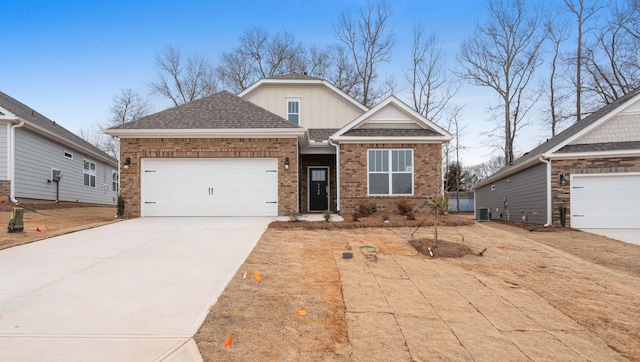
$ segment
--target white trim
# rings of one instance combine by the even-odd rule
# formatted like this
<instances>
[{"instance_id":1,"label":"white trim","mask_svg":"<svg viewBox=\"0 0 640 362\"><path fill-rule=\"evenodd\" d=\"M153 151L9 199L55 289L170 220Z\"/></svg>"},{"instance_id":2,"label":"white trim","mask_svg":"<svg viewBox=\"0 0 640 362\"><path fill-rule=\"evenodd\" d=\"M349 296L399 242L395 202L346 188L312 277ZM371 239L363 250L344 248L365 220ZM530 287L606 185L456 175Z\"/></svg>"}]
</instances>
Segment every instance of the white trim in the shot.
<instances>
[{"instance_id":1,"label":"white trim","mask_svg":"<svg viewBox=\"0 0 640 362\"><path fill-rule=\"evenodd\" d=\"M0 112L4 114L5 115L0 115L0 120L4 120L15 121L19 118L16 115L9 111L5 108L1 106L0 107Z\"/></svg>"},{"instance_id":2,"label":"white trim","mask_svg":"<svg viewBox=\"0 0 640 362\"><path fill-rule=\"evenodd\" d=\"M264 78L259 80L243 91L237 94L238 96L243 98L248 95L252 94L259 87L265 84L282 85L321 85L325 86L338 95L346 100L351 104L364 112L365 112L369 109L327 81L319 79L266 79Z\"/></svg>"},{"instance_id":3,"label":"white trim","mask_svg":"<svg viewBox=\"0 0 640 362\"><path fill-rule=\"evenodd\" d=\"M368 148L367 151L366 177L367 185L367 196L372 197L376 196L387 197L401 197L405 196L409 197L414 196L415 192L415 149L409 148ZM369 174L370 176L369 165L370 161L369 154L371 150L376 151L389 151L388 155L389 159L388 167L389 167L387 172L389 176L389 194L371 194L370 189ZM396 194L392 193L393 186L392 177L394 173L393 168L393 163L392 155L393 151L411 151L412 162L411 169L411 194ZM405 174L409 172L395 172L396 174L400 173ZM374 172L378 174L382 174L385 172Z\"/></svg>"},{"instance_id":4,"label":"white trim","mask_svg":"<svg viewBox=\"0 0 640 362\"><path fill-rule=\"evenodd\" d=\"M286 97L285 100L285 110L286 116L287 114L286 120L298 126L301 126L301 97ZM293 123L289 118L290 114L291 115L296 113L290 113L289 110L289 103L294 103L295 101L298 105L298 111L297 113L298 119L297 123Z\"/></svg>"},{"instance_id":5,"label":"white trim","mask_svg":"<svg viewBox=\"0 0 640 362\"><path fill-rule=\"evenodd\" d=\"M450 140L445 137L433 137L426 139L423 137L380 137L366 136L368 137L360 136L343 136L339 137L331 137L332 140L343 144L351 144L374 143L401 143L424 144L441 144Z\"/></svg>"},{"instance_id":6,"label":"white trim","mask_svg":"<svg viewBox=\"0 0 640 362\"><path fill-rule=\"evenodd\" d=\"M307 166L307 189L308 193L307 194L307 209L310 213L312 211L316 212L321 211L327 211L325 210L310 210L310 196L311 190L310 186L311 180L311 172L310 174L311 169L326 169L327 193L327 203L329 210L331 206L330 202L331 198L330 197L331 193L330 172L330 166Z\"/></svg>"},{"instance_id":7,"label":"white trim","mask_svg":"<svg viewBox=\"0 0 640 362\"><path fill-rule=\"evenodd\" d=\"M71 153L71 152L64 149L63 150L63 156L66 160L67 159L73 160L74 158L73 153ZM67 157L67 154L71 155L69 156L71 157Z\"/></svg>"},{"instance_id":8,"label":"white trim","mask_svg":"<svg viewBox=\"0 0 640 362\"><path fill-rule=\"evenodd\" d=\"M88 159L84 158L83 159L83 169L82 167L83 173L83 186L86 187L97 188L97 163ZM89 175L89 185L84 184L84 175ZM85 162L89 162L89 168L88 173L84 166ZM91 176L95 177L94 178L94 184L95 185L91 186ZM94 167L93 174L91 171L91 163L92 165L93 163Z\"/></svg>"},{"instance_id":9,"label":"white trim","mask_svg":"<svg viewBox=\"0 0 640 362\"><path fill-rule=\"evenodd\" d=\"M342 143L342 135L348 131L355 128L366 121L371 116L390 104L397 106L403 111L407 113L414 119L416 124L423 126L423 128L430 128L441 134L443 136L431 137L407 137L406 139L410 141L412 138L417 139L427 139L447 141L451 140L453 138L451 134L433 122L429 120L417 112L393 95L391 95L383 101L346 125L334 134L331 138L338 140ZM361 138L362 137L344 137L345 140ZM401 123L407 123L405 120Z\"/></svg>"},{"instance_id":10,"label":"white trim","mask_svg":"<svg viewBox=\"0 0 640 362\"><path fill-rule=\"evenodd\" d=\"M214 138L291 138L304 136L305 132L304 128L289 128L253 129L250 128L246 129L112 129L102 130L105 134L121 138Z\"/></svg>"},{"instance_id":11,"label":"white trim","mask_svg":"<svg viewBox=\"0 0 640 362\"><path fill-rule=\"evenodd\" d=\"M563 147L571 143L575 140L590 132L594 129L598 127L626 109L630 107L636 103L640 98L640 93L634 96L630 99L626 101L622 104L614 108L614 109L591 124L580 130L565 140L545 152L545 157L549 157L550 154L554 153Z\"/></svg>"},{"instance_id":12,"label":"white trim","mask_svg":"<svg viewBox=\"0 0 640 362\"><path fill-rule=\"evenodd\" d=\"M563 153L545 154L544 157L551 159L570 159L589 158L612 157L627 157L640 156L640 148L635 150L626 150L604 151L581 152L571 153Z\"/></svg>"},{"instance_id":13,"label":"white trim","mask_svg":"<svg viewBox=\"0 0 640 362\"><path fill-rule=\"evenodd\" d=\"M547 227L552 225L552 182L551 178L552 172L552 168L551 161L543 158L541 155L539 158L540 162L546 163L546 190L547 196L546 200L547 206L547 223L543 226Z\"/></svg>"}]
</instances>

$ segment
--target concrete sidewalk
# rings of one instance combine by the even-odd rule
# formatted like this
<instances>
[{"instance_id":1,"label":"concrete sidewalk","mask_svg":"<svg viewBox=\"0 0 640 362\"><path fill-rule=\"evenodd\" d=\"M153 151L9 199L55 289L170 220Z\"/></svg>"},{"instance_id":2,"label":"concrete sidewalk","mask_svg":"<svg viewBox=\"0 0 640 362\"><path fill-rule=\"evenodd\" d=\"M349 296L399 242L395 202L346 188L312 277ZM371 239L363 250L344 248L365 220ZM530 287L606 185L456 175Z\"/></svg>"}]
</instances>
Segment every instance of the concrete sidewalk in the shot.
<instances>
[{"instance_id":1,"label":"concrete sidewalk","mask_svg":"<svg viewBox=\"0 0 640 362\"><path fill-rule=\"evenodd\" d=\"M109 361L197 360L201 359L192 337L206 316L208 309L216 300L255 245L272 218L139 218L49 239L0 252L0 360L27 361L74 361L78 360Z\"/></svg>"},{"instance_id":2,"label":"concrete sidewalk","mask_svg":"<svg viewBox=\"0 0 640 362\"><path fill-rule=\"evenodd\" d=\"M372 361L389 360L402 361L423 360L523 361L538 360L578 361L597 360L617 361L624 359L570 318L557 310L532 291L485 276L475 275L446 261L415 256L377 254L377 261L370 261L357 249L359 245L354 244L353 259L342 259L342 252L336 252L334 256L339 269L346 310L348 333L351 344L351 359L359 361Z\"/></svg>"}]
</instances>

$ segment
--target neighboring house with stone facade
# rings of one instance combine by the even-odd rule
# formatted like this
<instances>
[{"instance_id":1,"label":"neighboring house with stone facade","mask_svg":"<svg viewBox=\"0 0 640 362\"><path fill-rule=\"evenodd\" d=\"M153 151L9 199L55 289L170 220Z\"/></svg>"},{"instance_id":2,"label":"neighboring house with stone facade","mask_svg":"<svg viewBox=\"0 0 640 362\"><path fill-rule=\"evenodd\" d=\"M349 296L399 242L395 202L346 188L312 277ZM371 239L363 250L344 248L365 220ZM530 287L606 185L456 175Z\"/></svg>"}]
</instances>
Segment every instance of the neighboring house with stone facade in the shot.
<instances>
[{"instance_id":1,"label":"neighboring house with stone facade","mask_svg":"<svg viewBox=\"0 0 640 362\"><path fill-rule=\"evenodd\" d=\"M0 91L0 198L14 203L30 199L116 205L119 185L118 161L73 133L29 107Z\"/></svg>"},{"instance_id":2,"label":"neighboring house with stone facade","mask_svg":"<svg viewBox=\"0 0 640 362\"><path fill-rule=\"evenodd\" d=\"M482 208L490 208L492 219L500 218L519 222L525 214L530 223L559 225L559 205L565 205L567 209L567 226L584 229L640 228L640 148L640 88L595 112L524 155L505 168L475 186L476 211Z\"/></svg>"},{"instance_id":3,"label":"neighboring house with stone facade","mask_svg":"<svg viewBox=\"0 0 640 362\"><path fill-rule=\"evenodd\" d=\"M442 193L441 145L451 139L450 134L393 96L370 109L364 106L325 80L304 75L293 74L262 79L237 95L225 91L106 130L107 134L119 137L121 158L128 168L122 171L122 192L127 204L125 214L130 217L145 216L268 216L285 215L291 212L353 212L360 203L376 203L379 210L395 210L399 198L409 198L416 207L422 205L426 199Z\"/></svg>"}]
</instances>

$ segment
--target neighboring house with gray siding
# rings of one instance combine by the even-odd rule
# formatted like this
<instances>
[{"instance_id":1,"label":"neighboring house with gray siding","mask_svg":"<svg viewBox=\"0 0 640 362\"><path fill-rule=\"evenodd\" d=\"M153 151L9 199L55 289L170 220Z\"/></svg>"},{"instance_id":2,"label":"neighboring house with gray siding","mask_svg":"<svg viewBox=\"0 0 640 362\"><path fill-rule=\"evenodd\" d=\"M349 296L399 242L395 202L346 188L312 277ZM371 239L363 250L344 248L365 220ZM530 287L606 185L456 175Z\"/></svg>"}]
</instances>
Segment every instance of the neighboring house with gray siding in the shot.
<instances>
[{"instance_id":1,"label":"neighboring house with gray siding","mask_svg":"<svg viewBox=\"0 0 640 362\"><path fill-rule=\"evenodd\" d=\"M487 208L491 210L491 218L515 221L521 221L523 213L527 215L530 223L560 225L559 206L567 207L567 226L583 229L608 229L615 228L640 229L640 208L629 206L640 204L640 87L571 126L475 186L475 209Z\"/></svg>"},{"instance_id":2,"label":"neighboring house with gray siding","mask_svg":"<svg viewBox=\"0 0 640 362\"><path fill-rule=\"evenodd\" d=\"M26 199L76 202L115 205L119 187L118 161L60 125L0 91L0 198L14 203Z\"/></svg>"}]
</instances>

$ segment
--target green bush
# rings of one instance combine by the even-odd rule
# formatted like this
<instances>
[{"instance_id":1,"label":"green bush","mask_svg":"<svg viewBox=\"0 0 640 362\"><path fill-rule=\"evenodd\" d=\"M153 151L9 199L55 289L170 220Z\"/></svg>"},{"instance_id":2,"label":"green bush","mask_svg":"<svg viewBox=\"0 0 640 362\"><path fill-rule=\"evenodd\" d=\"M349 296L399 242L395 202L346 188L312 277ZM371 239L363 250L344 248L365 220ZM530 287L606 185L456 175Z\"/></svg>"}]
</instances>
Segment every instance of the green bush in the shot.
<instances>
[{"instance_id":1,"label":"green bush","mask_svg":"<svg viewBox=\"0 0 640 362\"><path fill-rule=\"evenodd\" d=\"M331 216L331 212L330 210L326 210L323 214L323 217L326 222L328 222L331 220L332 214Z\"/></svg>"},{"instance_id":2,"label":"green bush","mask_svg":"<svg viewBox=\"0 0 640 362\"><path fill-rule=\"evenodd\" d=\"M120 194L119 193L117 200L117 216L119 217L123 216L125 207L125 201L122 195Z\"/></svg>"},{"instance_id":3,"label":"green bush","mask_svg":"<svg viewBox=\"0 0 640 362\"><path fill-rule=\"evenodd\" d=\"M373 214L377 212L377 204L375 202L371 202L369 206L371 207L369 207L370 211L370 214Z\"/></svg>"},{"instance_id":4,"label":"green bush","mask_svg":"<svg viewBox=\"0 0 640 362\"><path fill-rule=\"evenodd\" d=\"M565 228L566 224L566 205L563 204L559 205L560 222L562 227Z\"/></svg>"}]
</instances>

